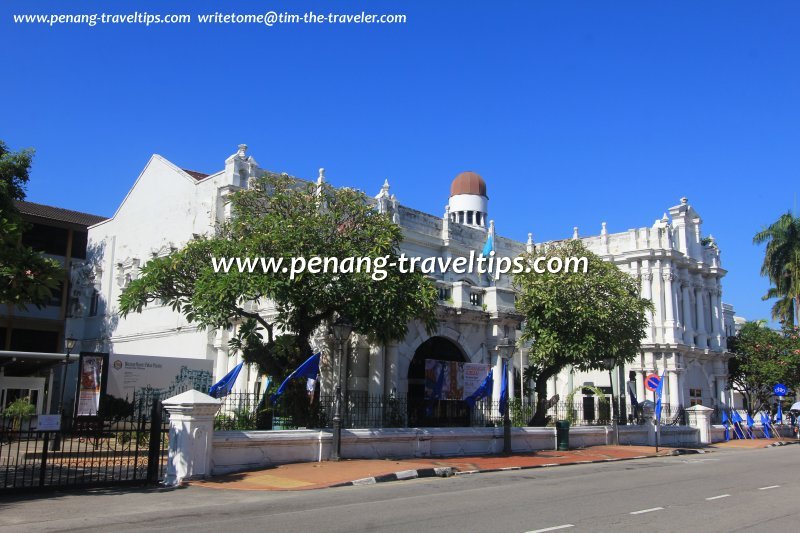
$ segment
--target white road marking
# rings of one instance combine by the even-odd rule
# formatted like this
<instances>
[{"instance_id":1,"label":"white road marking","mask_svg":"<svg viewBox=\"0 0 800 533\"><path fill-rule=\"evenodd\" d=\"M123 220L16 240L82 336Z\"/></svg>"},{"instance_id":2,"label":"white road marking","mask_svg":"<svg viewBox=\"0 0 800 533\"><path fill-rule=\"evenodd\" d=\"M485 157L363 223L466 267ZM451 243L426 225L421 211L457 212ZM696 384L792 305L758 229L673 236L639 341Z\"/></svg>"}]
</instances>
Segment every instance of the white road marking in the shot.
<instances>
[{"instance_id":1,"label":"white road marking","mask_svg":"<svg viewBox=\"0 0 800 533\"><path fill-rule=\"evenodd\" d=\"M712 497L706 498L707 501L710 501L725 498L730 496L730 494L722 494L724 495L720 495Z\"/></svg>"},{"instance_id":2,"label":"white road marking","mask_svg":"<svg viewBox=\"0 0 800 533\"><path fill-rule=\"evenodd\" d=\"M758 490L767 490L771 489L778 488L781 486L779 485L771 485L773 486L768 486L759 488Z\"/></svg>"},{"instance_id":3,"label":"white road marking","mask_svg":"<svg viewBox=\"0 0 800 533\"><path fill-rule=\"evenodd\" d=\"M642 514L656 511L665 509L662 507L658 507L654 508L651 508L637 511L631 512L628 514L635 515Z\"/></svg>"},{"instance_id":4,"label":"white road marking","mask_svg":"<svg viewBox=\"0 0 800 533\"><path fill-rule=\"evenodd\" d=\"M525 533L541 533L558 530L570 528L574 527L574 525L572 524L565 524L563 525L540 529L527 532Z\"/></svg>"}]
</instances>

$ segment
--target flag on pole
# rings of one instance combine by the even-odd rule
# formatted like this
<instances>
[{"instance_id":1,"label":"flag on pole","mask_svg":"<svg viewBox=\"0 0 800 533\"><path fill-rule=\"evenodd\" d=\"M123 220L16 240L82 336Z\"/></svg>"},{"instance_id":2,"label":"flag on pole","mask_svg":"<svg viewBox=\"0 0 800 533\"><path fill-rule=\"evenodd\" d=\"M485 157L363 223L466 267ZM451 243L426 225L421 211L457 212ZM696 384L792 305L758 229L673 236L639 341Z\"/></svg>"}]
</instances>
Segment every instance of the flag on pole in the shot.
<instances>
[{"instance_id":1,"label":"flag on pole","mask_svg":"<svg viewBox=\"0 0 800 533\"><path fill-rule=\"evenodd\" d=\"M664 370L655 391L656 400L655 409L655 417L657 425L660 425L661 414L662 408L662 398L663 388L666 370Z\"/></svg>"},{"instance_id":2,"label":"flag on pole","mask_svg":"<svg viewBox=\"0 0 800 533\"><path fill-rule=\"evenodd\" d=\"M503 373L501 377L501 389L500 394L499 411L501 415L505 415L507 407L508 401L508 379L507 362L508 361L504 360L502 370Z\"/></svg>"},{"instance_id":3,"label":"flag on pole","mask_svg":"<svg viewBox=\"0 0 800 533\"><path fill-rule=\"evenodd\" d=\"M491 229L487 234L487 239L480 255L484 257L489 257L491 252L494 251L494 244L493 235Z\"/></svg>"},{"instance_id":4,"label":"flag on pole","mask_svg":"<svg viewBox=\"0 0 800 533\"><path fill-rule=\"evenodd\" d=\"M780 400L778 401L777 410L776 419L775 419L777 423L782 425L783 423L783 419L782 406Z\"/></svg>"},{"instance_id":5,"label":"flag on pole","mask_svg":"<svg viewBox=\"0 0 800 533\"><path fill-rule=\"evenodd\" d=\"M721 417L722 421L722 425L724 426L725 430L725 440L728 441L730 440L729 421L727 413L723 408Z\"/></svg>"},{"instance_id":6,"label":"flag on pole","mask_svg":"<svg viewBox=\"0 0 800 533\"><path fill-rule=\"evenodd\" d=\"M753 428L755 424L755 422L751 416L749 412L748 412L746 416L747 424L747 430L749 438L753 439L756 438L753 432Z\"/></svg>"},{"instance_id":7,"label":"flag on pole","mask_svg":"<svg viewBox=\"0 0 800 533\"><path fill-rule=\"evenodd\" d=\"M477 401L490 396L493 386L493 368L489 372L479 387L468 397L465 400L472 409Z\"/></svg>"},{"instance_id":8,"label":"flag on pole","mask_svg":"<svg viewBox=\"0 0 800 533\"><path fill-rule=\"evenodd\" d=\"M490 258L491 254L494 250L494 224L492 220L489 227L487 231L487 238L484 246L482 250L480 255L486 258ZM486 267L486 274L490 281L492 278L490 271L489 264ZM478 274L480 279L482 275L479 268Z\"/></svg>"},{"instance_id":9,"label":"flag on pole","mask_svg":"<svg viewBox=\"0 0 800 533\"><path fill-rule=\"evenodd\" d=\"M270 399L273 404L277 401L278 397L283 394L290 380L294 378L300 378L304 377L308 379L316 379L319 372L319 365L321 353L319 352L310 357L289 375L282 383L276 392L270 396Z\"/></svg>"},{"instance_id":10,"label":"flag on pole","mask_svg":"<svg viewBox=\"0 0 800 533\"><path fill-rule=\"evenodd\" d=\"M760 417L762 425L762 429L764 433L766 438L772 438L771 435L769 420L767 416L762 412L764 411L760 412Z\"/></svg>"},{"instance_id":11,"label":"flag on pole","mask_svg":"<svg viewBox=\"0 0 800 533\"><path fill-rule=\"evenodd\" d=\"M734 409L731 414L731 419L733 423L734 431L738 439L745 439L745 436L740 424L743 420L740 414Z\"/></svg>"},{"instance_id":12,"label":"flag on pole","mask_svg":"<svg viewBox=\"0 0 800 533\"><path fill-rule=\"evenodd\" d=\"M219 381L210 387L208 394L215 398L221 398L228 395L231 391L240 372L244 362L240 362Z\"/></svg>"}]
</instances>

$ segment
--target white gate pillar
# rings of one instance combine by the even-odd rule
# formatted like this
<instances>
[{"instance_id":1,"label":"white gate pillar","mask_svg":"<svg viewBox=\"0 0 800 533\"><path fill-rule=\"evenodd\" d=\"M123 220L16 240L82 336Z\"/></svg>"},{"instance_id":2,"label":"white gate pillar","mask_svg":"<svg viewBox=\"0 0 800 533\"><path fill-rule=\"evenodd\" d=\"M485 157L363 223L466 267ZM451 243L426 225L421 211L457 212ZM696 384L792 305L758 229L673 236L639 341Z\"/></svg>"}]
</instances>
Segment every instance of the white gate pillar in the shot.
<instances>
[{"instance_id":1,"label":"white gate pillar","mask_svg":"<svg viewBox=\"0 0 800 533\"><path fill-rule=\"evenodd\" d=\"M699 429L699 438L701 446L711 444L712 439L711 432L711 416L714 410L708 407L700 405L696 405L686 409L688 417L688 425Z\"/></svg>"},{"instance_id":2,"label":"white gate pillar","mask_svg":"<svg viewBox=\"0 0 800 533\"><path fill-rule=\"evenodd\" d=\"M195 390L191 390L163 401L163 405L169 414L169 441L167 470L164 483L168 486L180 485L185 480L209 477L211 473L211 461L214 417L220 408L221 401Z\"/></svg>"}]
</instances>

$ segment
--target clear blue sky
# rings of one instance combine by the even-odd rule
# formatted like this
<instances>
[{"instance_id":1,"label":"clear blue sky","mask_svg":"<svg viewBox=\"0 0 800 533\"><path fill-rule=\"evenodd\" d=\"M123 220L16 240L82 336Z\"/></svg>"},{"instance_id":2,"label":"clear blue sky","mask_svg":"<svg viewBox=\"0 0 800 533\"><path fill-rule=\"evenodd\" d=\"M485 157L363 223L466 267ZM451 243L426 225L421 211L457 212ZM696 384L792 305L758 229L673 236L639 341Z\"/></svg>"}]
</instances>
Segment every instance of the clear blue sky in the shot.
<instances>
[{"instance_id":1,"label":"clear blue sky","mask_svg":"<svg viewBox=\"0 0 800 533\"><path fill-rule=\"evenodd\" d=\"M576 224L583 234L598 233L603 220L612 232L649 225L685 194L704 219L704 231L717 237L729 275L723 282L724 298L750 319L768 316L769 304L760 300L768 285L758 274L763 251L751 244L752 235L796 203L800 171L800 4L791 2L721 1L424 1L204 1L62 0L57 2L6 0L1 7L0 46L4 52L0 90L0 137L14 148L31 146L37 149L29 200L111 216L151 154L157 152L184 168L216 172L241 141L250 145L252 155L266 168L313 179L322 165L334 184L356 186L374 195L386 177L402 203L437 215L443 212L451 179L462 170L476 170L487 180L491 214L500 234L523 240L531 230L538 241L568 237ZM391 26L175 26L37 27L11 24L11 13L105 11L166 13L305 11L350 13L362 11L407 14L408 24Z\"/></svg>"}]
</instances>

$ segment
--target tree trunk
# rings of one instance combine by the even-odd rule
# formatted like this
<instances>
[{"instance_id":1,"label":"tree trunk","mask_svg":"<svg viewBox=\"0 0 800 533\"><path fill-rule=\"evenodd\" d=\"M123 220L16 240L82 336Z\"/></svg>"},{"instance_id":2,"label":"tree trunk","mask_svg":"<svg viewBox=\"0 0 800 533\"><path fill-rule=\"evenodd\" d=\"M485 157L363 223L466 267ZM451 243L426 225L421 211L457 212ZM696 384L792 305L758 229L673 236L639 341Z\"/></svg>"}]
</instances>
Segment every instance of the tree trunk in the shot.
<instances>
[{"instance_id":1,"label":"tree trunk","mask_svg":"<svg viewBox=\"0 0 800 533\"><path fill-rule=\"evenodd\" d=\"M551 368L543 371L538 374L535 380L536 402L536 409L534 414L528 426L545 426L547 423L547 382L557 371Z\"/></svg>"}]
</instances>

